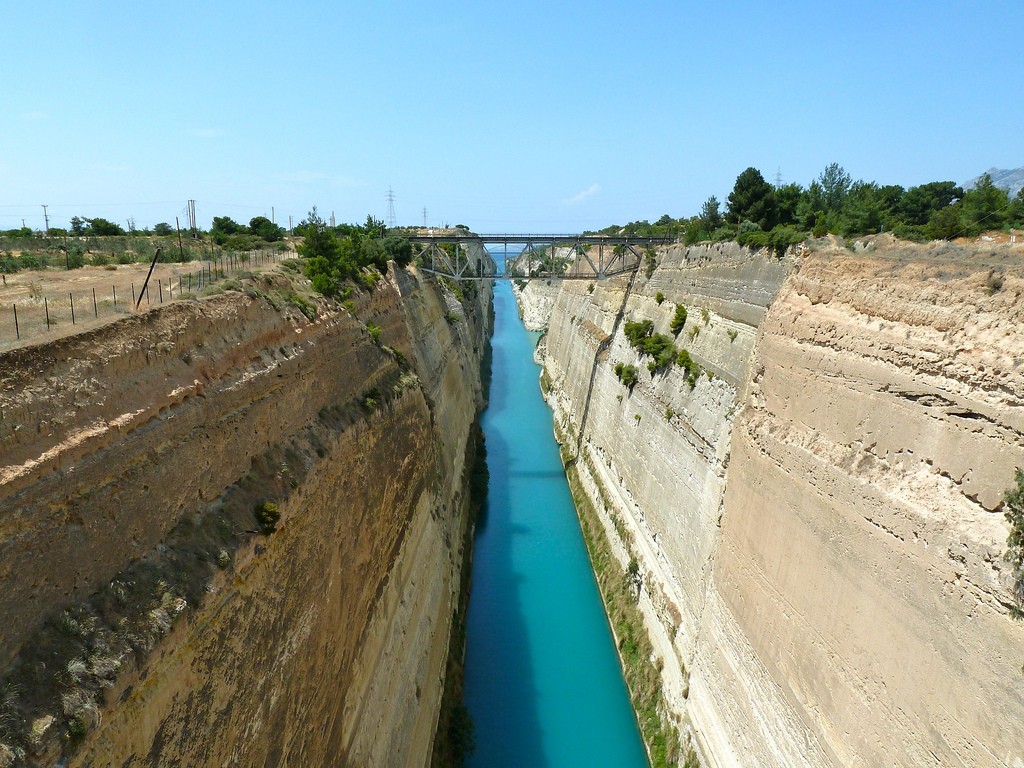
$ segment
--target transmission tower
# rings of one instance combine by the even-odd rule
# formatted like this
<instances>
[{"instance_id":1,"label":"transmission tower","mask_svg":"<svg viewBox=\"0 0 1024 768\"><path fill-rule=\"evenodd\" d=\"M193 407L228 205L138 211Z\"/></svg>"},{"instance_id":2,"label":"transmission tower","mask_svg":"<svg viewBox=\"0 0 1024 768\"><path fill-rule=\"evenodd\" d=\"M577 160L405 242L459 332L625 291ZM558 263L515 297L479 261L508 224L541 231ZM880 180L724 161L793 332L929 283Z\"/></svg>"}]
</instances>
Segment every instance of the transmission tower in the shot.
<instances>
[{"instance_id":1,"label":"transmission tower","mask_svg":"<svg viewBox=\"0 0 1024 768\"><path fill-rule=\"evenodd\" d=\"M775 188L782 188L782 182L783 181L781 171L781 167L777 167L777 171L775 175Z\"/></svg>"},{"instance_id":2,"label":"transmission tower","mask_svg":"<svg viewBox=\"0 0 1024 768\"><path fill-rule=\"evenodd\" d=\"M394 194L392 188L389 187L386 199L388 204L386 224L390 229L396 226L396 217L394 203Z\"/></svg>"},{"instance_id":3,"label":"transmission tower","mask_svg":"<svg viewBox=\"0 0 1024 768\"><path fill-rule=\"evenodd\" d=\"M422 212L423 214L423 227L426 228L427 226L427 209L428 208L424 207Z\"/></svg>"}]
</instances>

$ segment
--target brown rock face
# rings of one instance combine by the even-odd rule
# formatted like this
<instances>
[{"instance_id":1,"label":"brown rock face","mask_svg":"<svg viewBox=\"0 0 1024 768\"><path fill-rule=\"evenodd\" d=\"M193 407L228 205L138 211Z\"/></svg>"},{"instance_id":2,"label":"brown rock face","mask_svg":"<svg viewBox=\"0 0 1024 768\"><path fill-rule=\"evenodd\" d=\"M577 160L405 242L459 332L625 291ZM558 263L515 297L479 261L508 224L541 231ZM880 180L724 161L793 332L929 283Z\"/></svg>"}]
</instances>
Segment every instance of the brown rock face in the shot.
<instances>
[{"instance_id":1,"label":"brown rock face","mask_svg":"<svg viewBox=\"0 0 1024 768\"><path fill-rule=\"evenodd\" d=\"M231 294L153 312L47 347L25 349L5 356L0 425L0 567L4 665L25 679L42 680L46 660L25 650L36 643L69 669L52 688L50 711L63 726L33 750L42 764L65 750L72 765L251 765L424 764L429 755L441 692L451 616L457 597L467 510L464 477L468 434L481 400L478 370L486 342L487 289L475 292L454 324L442 289L402 270L359 299L354 313L323 309L313 323L289 306L280 311L258 295ZM47 713L42 683L20 703L35 719ZM91 701L66 699L78 680L103 682ZM261 531L255 509L272 509L280 518ZM370 340L367 323L380 327L380 347ZM111 670L100 679L101 657Z\"/></svg>"},{"instance_id":2,"label":"brown rock face","mask_svg":"<svg viewBox=\"0 0 1024 768\"><path fill-rule=\"evenodd\" d=\"M589 398L587 423L577 466L623 560L636 556L645 577L639 600L663 667L666 698L711 765L900 766L939 765L1015 766L1024 762L1023 624L1010 618L1009 572L1003 557L1008 529L999 504L1024 458L1024 285L1021 250L897 245L880 241L855 252L835 247L779 260L726 245L666 250L652 276L639 275L628 298L623 281L607 280L589 294L582 285L564 283L551 313L543 359L559 426L575 440ZM687 324L674 339L705 372L691 384L679 367L653 373L620 332L606 345L587 393L599 340L610 335L621 307L624 321L650 319L666 335L677 303L688 307ZM615 363L636 365L641 380L628 390L613 373Z\"/></svg>"}]
</instances>

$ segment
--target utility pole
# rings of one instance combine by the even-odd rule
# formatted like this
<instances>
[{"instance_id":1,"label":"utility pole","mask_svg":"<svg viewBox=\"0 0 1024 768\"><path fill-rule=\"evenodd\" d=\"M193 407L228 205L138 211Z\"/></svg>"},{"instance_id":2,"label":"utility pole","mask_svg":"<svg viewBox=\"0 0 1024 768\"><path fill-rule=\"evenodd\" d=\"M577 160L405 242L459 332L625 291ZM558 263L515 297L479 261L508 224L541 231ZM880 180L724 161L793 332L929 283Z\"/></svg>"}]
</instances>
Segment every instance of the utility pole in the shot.
<instances>
[{"instance_id":1,"label":"utility pole","mask_svg":"<svg viewBox=\"0 0 1024 768\"><path fill-rule=\"evenodd\" d=\"M288 220L289 218L289 233L290 235L294 235L292 220L292 215L289 215Z\"/></svg>"},{"instance_id":2,"label":"utility pole","mask_svg":"<svg viewBox=\"0 0 1024 768\"><path fill-rule=\"evenodd\" d=\"M332 210L330 218L330 225L332 229L336 227L335 213Z\"/></svg>"},{"instance_id":3,"label":"utility pole","mask_svg":"<svg viewBox=\"0 0 1024 768\"><path fill-rule=\"evenodd\" d=\"M191 231L193 239L197 239L197 224L195 202L194 198L187 201L187 211L189 223L189 227Z\"/></svg>"},{"instance_id":4,"label":"utility pole","mask_svg":"<svg viewBox=\"0 0 1024 768\"><path fill-rule=\"evenodd\" d=\"M427 209L428 208L424 207L422 212L423 214L423 227L426 228L427 226Z\"/></svg>"},{"instance_id":5,"label":"utility pole","mask_svg":"<svg viewBox=\"0 0 1024 768\"><path fill-rule=\"evenodd\" d=\"M391 228L395 227L396 219L394 203L395 197L392 189L389 185L389 189L386 198L388 203L387 216L387 222L386 220L387 227Z\"/></svg>"},{"instance_id":6,"label":"utility pole","mask_svg":"<svg viewBox=\"0 0 1024 768\"><path fill-rule=\"evenodd\" d=\"M44 212L45 234L48 238L49 235L48 220L48 215L47 211L48 205L46 204L41 204Z\"/></svg>"},{"instance_id":7,"label":"utility pole","mask_svg":"<svg viewBox=\"0 0 1024 768\"><path fill-rule=\"evenodd\" d=\"M271 221L276 225L275 209L273 205L272 207L272 212Z\"/></svg>"}]
</instances>

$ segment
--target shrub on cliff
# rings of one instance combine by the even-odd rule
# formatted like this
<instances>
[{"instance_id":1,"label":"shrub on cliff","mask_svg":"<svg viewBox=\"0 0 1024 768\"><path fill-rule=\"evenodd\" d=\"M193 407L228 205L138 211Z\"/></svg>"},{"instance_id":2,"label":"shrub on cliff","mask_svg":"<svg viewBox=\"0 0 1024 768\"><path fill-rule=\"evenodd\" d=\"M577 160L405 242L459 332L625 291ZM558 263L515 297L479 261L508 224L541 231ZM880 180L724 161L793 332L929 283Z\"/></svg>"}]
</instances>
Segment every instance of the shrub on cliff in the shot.
<instances>
[{"instance_id":1,"label":"shrub on cliff","mask_svg":"<svg viewBox=\"0 0 1024 768\"><path fill-rule=\"evenodd\" d=\"M1013 580L1012 592L1015 605L1010 614L1017 619L1024 619L1024 472L1018 467L1015 472L1016 487L1006 491L1004 498L1004 514L1010 526L1010 534L1007 540L1008 548L1003 558L1012 565Z\"/></svg>"},{"instance_id":2,"label":"shrub on cliff","mask_svg":"<svg viewBox=\"0 0 1024 768\"><path fill-rule=\"evenodd\" d=\"M624 326L624 333L633 348L639 348L645 338L649 337L653 332L653 323L650 319L645 321L635 322L627 321Z\"/></svg>"},{"instance_id":3,"label":"shrub on cliff","mask_svg":"<svg viewBox=\"0 0 1024 768\"><path fill-rule=\"evenodd\" d=\"M638 371L636 367L632 365L623 365L621 369L616 370L620 380L628 389L632 390L638 379Z\"/></svg>"},{"instance_id":4,"label":"shrub on cliff","mask_svg":"<svg viewBox=\"0 0 1024 768\"><path fill-rule=\"evenodd\" d=\"M677 303L674 315L670 323L670 329L674 335L678 335L683 328L687 318L687 310L685 306Z\"/></svg>"},{"instance_id":5,"label":"shrub on cliff","mask_svg":"<svg viewBox=\"0 0 1024 768\"><path fill-rule=\"evenodd\" d=\"M272 502L265 502L256 506L254 512L256 520L261 532L265 534L269 534L274 532L280 519L280 513L276 504Z\"/></svg>"}]
</instances>

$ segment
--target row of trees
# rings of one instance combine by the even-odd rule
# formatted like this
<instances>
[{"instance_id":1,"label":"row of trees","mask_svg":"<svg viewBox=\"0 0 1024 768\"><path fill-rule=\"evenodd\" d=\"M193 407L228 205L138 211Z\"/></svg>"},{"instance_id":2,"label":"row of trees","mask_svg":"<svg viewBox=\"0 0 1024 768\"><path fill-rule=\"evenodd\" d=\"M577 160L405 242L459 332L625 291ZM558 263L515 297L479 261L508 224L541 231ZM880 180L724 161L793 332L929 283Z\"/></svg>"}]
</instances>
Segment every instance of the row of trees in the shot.
<instances>
[{"instance_id":1,"label":"row of trees","mask_svg":"<svg viewBox=\"0 0 1024 768\"><path fill-rule=\"evenodd\" d=\"M951 181L936 181L908 188L853 179L838 163L832 163L806 187L795 183L778 186L769 184L758 169L751 167L739 174L724 207L714 195L706 200L697 216L675 219L667 215L652 224L644 221L606 228L603 232L684 238L688 244L704 241L736 240L745 244L776 247L780 250L811 235L820 236L831 233L850 238L885 231L902 238L917 241L976 236L984 231L1024 226L1024 189L1011 199L1007 191L996 186L987 173L968 191Z\"/></svg>"},{"instance_id":2,"label":"row of trees","mask_svg":"<svg viewBox=\"0 0 1024 768\"><path fill-rule=\"evenodd\" d=\"M137 235L150 236L170 236L176 233L176 228L165 222L157 223L150 229L125 228L116 223L101 217L92 218L76 216L71 218L69 228L53 227L49 228L50 237L74 236L83 237L112 237ZM277 242L283 239L285 230L264 216L258 216L251 219L248 225L238 223L229 217L214 217L209 233L213 240L220 245L227 245L232 237L240 237L255 238L264 242ZM23 227L4 231L0 234L14 238L35 238L39 233L28 227Z\"/></svg>"}]
</instances>

